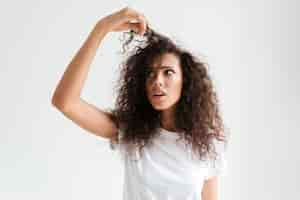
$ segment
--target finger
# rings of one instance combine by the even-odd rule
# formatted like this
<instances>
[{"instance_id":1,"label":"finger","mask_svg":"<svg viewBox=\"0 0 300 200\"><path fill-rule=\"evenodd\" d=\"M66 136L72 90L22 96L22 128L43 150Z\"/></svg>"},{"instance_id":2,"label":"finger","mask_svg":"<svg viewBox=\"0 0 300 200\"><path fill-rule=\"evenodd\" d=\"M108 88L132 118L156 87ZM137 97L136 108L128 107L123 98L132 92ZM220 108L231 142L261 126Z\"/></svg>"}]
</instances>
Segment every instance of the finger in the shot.
<instances>
[{"instance_id":1,"label":"finger","mask_svg":"<svg viewBox=\"0 0 300 200\"><path fill-rule=\"evenodd\" d=\"M128 15L128 20L132 22L133 23L139 23L139 30L140 28L139 34L143 35L146 31L147 27L147 22L148 24L146 17L141 13L140 13L137 11L131 8L127 8L126 13L127 17Z\"/></svg>"},{"instance_id":2,"label":"finger","mask_svg":"<svg viewBox=\"0 0 300 200\"><path fill-rule=\"evenodd\" d=\"M139 13L135 10L129 7L127 7L122 10L124 16L126 16L126 20L133 21L137 21L139 16Z\"/></svg>"},{"instance_id":3,"label":"finger","mask_svg":"<svg viewBox=\"0 0 300 200\"><path fill-rule=\"evenodd\" d=\"M147 20L143 14L140 15L140 20L141 24L140 22L141 28L141 34L144 35L146 31L148 22L147 21Z\"/></svg>"},{"instance_id":4,"label":"finger","mask_svg":"<svg viewBox=\"0 0 300 200\"><path fill-rule=\"evenodd\" d=\"M140 29L140 27L139 23L132 23L128 22L124 24L124 29L131 30L132 30L136 33L139 33Z\"/></svg>"},{"instance_id":5,"label":"finger","mask_svg":"<svg viewBox=\"0 0 300 200\"><path fill-rule=\"evenodd\" d=\"M134 21L136 21L133 23L137 23L139 30L138 34L143 35L144 35L145 31L146 33L147 26L147 22L145 17L141 14L138 14L137 12L137 14Z\"/></svg>"},{"instance_id":6,"label":"finger","mask_svg":"<svg viewBox=\"0 0 300 200\"><path fill-rule=\"evenodd\" d=\"M142 19L138 20L134 20L129 22L126 22L126 26L131 29L132 29L138 34L143 35L145 32L147 27L146 22Z\"/></svg>"}]
</instances>

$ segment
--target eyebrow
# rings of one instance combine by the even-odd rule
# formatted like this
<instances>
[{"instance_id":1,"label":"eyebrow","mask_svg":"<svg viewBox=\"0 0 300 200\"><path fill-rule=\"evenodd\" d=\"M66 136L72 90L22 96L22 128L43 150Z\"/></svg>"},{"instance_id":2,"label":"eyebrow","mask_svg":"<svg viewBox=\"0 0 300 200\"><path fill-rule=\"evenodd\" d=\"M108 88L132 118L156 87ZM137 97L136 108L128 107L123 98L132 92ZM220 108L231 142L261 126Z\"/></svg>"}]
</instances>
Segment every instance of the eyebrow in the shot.
<instances>
[{"instance_id":1,"label":"eyebrow","mask_svg":"<svg viewBox=\"0 0 300 200\"><path fill-rule=\"evenodd\" d=\"M152 71L154 68L155 70L168 68L169 70L169 68L174 69L174 67L173 66L169 66L163 65L164 66L155 67L155 68L151 66L150 68L149 66L149 71Z\"/></svg>"}]
</instances>

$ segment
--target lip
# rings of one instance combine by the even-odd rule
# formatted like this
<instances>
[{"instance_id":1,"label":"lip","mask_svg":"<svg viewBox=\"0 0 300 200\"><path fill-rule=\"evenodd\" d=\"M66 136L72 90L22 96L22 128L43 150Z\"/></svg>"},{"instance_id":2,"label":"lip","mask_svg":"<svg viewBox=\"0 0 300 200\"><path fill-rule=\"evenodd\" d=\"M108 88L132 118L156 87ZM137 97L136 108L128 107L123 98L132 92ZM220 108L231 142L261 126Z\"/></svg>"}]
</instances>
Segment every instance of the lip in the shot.
<instances>
[{"instance_id":1,"label":"lip","mask_svg":"<svg viewBox=\"0 0 300 200\"><path fill-rule=\"evenodd\" d=\"M152 98L153 100L158 101L163 101L166 97L166 95L158 96L154 96L153 94Z\"/></svg>"},{"instance_id":2,"label":"lip","mask_svg":"<svg viewBox=\"0 0 300 200\"><path fill-rule=\"evenodd\" d=\"M161 94L165 96L166 94L167 93L161 90L158 90L153 92L153 96L156 94Z\"/></svg>"}]
</instances>

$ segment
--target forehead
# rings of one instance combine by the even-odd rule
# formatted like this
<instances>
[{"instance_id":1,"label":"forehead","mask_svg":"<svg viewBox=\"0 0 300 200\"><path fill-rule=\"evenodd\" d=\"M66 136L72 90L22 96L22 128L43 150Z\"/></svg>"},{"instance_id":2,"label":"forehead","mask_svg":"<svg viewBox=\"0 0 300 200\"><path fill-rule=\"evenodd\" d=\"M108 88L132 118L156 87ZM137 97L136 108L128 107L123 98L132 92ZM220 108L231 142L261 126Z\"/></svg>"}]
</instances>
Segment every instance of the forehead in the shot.
<instances>
[{"instance_id":1,"label":"forehead","mask_svg":"<svg viewBox=\"0 0 300 200\"><path fill-rule=\"evenodd\" d=\"M169 68L173 68L175 70L180 70L180 61L178 57L174 54L170 53L166 53L162 55L161 55L154 59L153 63L149 66L150 69L155 70L159 70Z\"/></svg>"}]
</instances>

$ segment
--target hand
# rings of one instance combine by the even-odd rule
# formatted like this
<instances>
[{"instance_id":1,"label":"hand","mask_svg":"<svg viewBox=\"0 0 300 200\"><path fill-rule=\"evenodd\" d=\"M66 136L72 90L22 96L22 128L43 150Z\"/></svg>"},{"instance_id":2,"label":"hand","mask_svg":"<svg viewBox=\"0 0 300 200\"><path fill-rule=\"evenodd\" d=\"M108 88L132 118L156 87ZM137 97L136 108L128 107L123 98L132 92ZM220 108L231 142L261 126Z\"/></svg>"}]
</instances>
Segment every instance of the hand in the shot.
<instances>
[{"instance_id":1,"label":"hand","mask_svg":"<svg viewBox=\"0 0 300 200\"><path fill-rule=\"evenodd\" d=\"M146 31L148 23L147 20L144 15L131 8L127 7L124 8L103 18L98 22L102 23L109 31L115 32L128 30L132 30L136 33L142 35L144 35Z\"/></svg>"}]
</instances>

